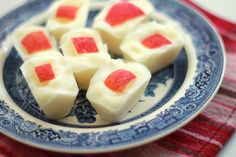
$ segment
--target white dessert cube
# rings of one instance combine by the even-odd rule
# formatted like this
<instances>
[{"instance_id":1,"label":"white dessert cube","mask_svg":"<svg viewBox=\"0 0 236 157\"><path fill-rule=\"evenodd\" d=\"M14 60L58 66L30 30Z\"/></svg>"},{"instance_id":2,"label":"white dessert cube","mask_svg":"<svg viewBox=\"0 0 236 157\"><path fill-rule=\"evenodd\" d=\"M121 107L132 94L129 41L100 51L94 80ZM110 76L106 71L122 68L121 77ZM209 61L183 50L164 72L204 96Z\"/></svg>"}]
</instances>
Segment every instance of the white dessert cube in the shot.
<instances>
[{"instance_id":1,"label":"white dessert cube","mask_svg":"<svg viewBox=\"0 0 236 157\"><path fill-rule=\"evenodd\" d=\"M102 40L100 36L95 30L86 28L88 29L80 29L69 32L64 35L61 40L61 47L65 57L68 62L72 64L74 74L77 81L80 87L81 88L87 90L90 80L94 74L97 70L97 69L106 64L109 64L111 60L109 53L107 51L107 45L103 44Z\"/></svg>"},{"instance_id":2,"label":"white dessert cube","mask_svg":"<svg viewBox=\"0 0 236 157\"><path fill-rule=\"evenodd\" d=\"M57 41L60 41L61 36L65 33L73 29L76 29L85 27L89 10L89 0L59 0L55 2L54 2L49 11L50 16L48 21L46 25L49 30L53 34Z\"/></svg>"},{"instance_id":3,"label":"white dessert cube","mask_svg":"<svg viewBox=\"0 0 236 157\"><path fill-rule=\"evenodd\" d=\"M174 62L180 51L183 47L184 43L184 40L182 32L177 30L176 26L170 23L164 24L159 24L155 22L148 22L150 23L143 24L138 27L133 31L129 33L121 44L121 48L124 58L131 61L135 61L143 64L153 73L165 67Z\"/></svg>"},{"instance_id":4,"label":"white dessert cube","mask_svg":"<svg viewBox=\"0 0 236 157\"><path fill-rule=\"evenodd\" d=\"M57 52L56 44L55 43L53 39L54 38L51 38L48 32L45 28L38 26L22 26L13 32L12 37L13 42L16 49L24 61L40 53L50 53Z\"/></svg>"},{"instance_id":5,"label":"white dessert cube","mask_svg":"<svg viewBox=\"0 0 236 157\"><path fill-rule=\"evenodd\" d=\"M151 77L151 73L146 67L141 64L134 62L125 62L122 60L112 60L111 64L105 66L99 69L91 80L86 96L102 119L111 122L117 121L121 119L138 101L144 92L148 84Z\"/></svg>"},{"instance_id":6,"label":"white dessert cube","mask_svg":"<svg viewBox=\"0 0 236 157\"><path fill-rule=\"evenodd\" d=\"M46 116L47 115L50 119L59 119L63 118L69 114L79 91L78 87L71 68L70 64L67 64L65 60L62 55L58 53L55 53L50 55L44 54L40 54L24 62L20 69L25 79L26 80L31 91L38 104Z\"/></svg>"},{"instance_id":7,"label":"white dessert cube","mask_svg":"<svg viewBox=\"0 0 236 157\"><path fill-rule=\"evenodd\" d=\"M126 35L128 33L133 30L136 26L145 21L149 18L154 11L154 8L151 3L147 0L132 0L128 1L117 1L106 7L98 14L94 21L93 26L100 34L101 35L104 42L108 44L109 52L113 53L114 55L121 56L120 45L120 44Z\"/></svg>"}]
</instances>

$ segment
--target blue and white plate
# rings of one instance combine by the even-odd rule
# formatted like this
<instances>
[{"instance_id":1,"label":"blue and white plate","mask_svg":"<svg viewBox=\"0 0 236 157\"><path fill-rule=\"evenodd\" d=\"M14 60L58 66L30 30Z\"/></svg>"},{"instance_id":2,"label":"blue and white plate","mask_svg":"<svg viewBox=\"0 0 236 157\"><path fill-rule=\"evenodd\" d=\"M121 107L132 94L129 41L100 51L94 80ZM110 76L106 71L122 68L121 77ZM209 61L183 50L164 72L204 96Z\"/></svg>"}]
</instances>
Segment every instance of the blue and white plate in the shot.
<instances>
[{"instance_id":1,"label":"blue and white plate","mask_svg":"<svg viewBox=\"0 0 236 157\"><path fill-rule=\"evenodd\" d=\"M44 12L52 2L52 0L31 1L11 12L0 20L0 42L1 46L0 59L1 74L0 81L0 131L11 138L32 146L53 151L75 153L92 153L107 152L125 149L142 145L160 138L176 130L194 118L207 104L212 98L219 87L222 80L225 66L225 58L222 44L216 32L208 22L195 12L177 1L171 0L151 0L160 14L175 20L181 25L183 29L189 36L185 37L187 41L185 47L176 60L174 64L153 75L151 80L144 94L140 99L138 104L120 122L111 124L102 120L85 97L85 92L80 92L76 102L70 114L64 119L60 121L54 121L50 120L41 112L26 83L19 69L22 61L14 47L9 36L15 28L24 23L37 23L43 25L45 21L46 13ZM94 6L89 15L88 26L90 26L94 17L99 11Z\"/></svg>"}]
</instances>

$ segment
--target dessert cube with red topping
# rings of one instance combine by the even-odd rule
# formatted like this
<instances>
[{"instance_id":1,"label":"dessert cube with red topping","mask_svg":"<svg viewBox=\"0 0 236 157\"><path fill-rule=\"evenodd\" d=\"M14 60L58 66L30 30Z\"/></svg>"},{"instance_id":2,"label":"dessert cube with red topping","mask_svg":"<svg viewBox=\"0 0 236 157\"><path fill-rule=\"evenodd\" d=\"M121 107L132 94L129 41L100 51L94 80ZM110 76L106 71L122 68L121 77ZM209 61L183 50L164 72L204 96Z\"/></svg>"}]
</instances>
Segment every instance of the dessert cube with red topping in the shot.
<instances>
[{"instance_id":1,"label":"dessert cube with red topping","mask_svg":"<svg viewBox=\"0 0 236 157\"><path fill-rule=\"evenodd\" d=\"M88 29L80 29L69 32L65 34L62 38L61 43L61 47L65 57L68 62L72 64L74 74L77 81L80 87L84 89L87 89L91 78L97 70L97 69L106 64L110 63L111 58L110 57L109 53L107 51L107 46L103 43L101 38L99 34L95 31L87 28Z\"/></svg>"},{"instance_id":2,"label":"dessert cube with red topping","mask_svg":"<svg viewBox=\"0 0 236 157\"><path fill-rule=\"evenodd\" d=\"M104 8L98 15L95 19L94 22L93 26L101 35L103 39L108 45L109 51L118 56L121 56L120 45L121 41L123 40L127 33L128 33L136 27L136 26L145 21L149 18L154 11L154 9L151 3L147 0L132 0L128 1L120 0Z\"/></svg>"},{"instance_id":3,"label":"dessert cube with red topping","mask_svg":"<svg viewBox=\"0 0 236 157\"><path fill-rule=\"evenodd\" d=\"M67 63L62 55L58 53L48 55L42 53L24 62L20 69L32 93L38 104L44 113L51 119L59 119L63 118L69 114L73 105L79 90L75 79L72 72L70 64Z\"/></svg>"},{"instance_id":4,"label":"dessert cube with red topping","mask_svg":"<svg viewBox=\"0 0 236 157\"><path fill-rule=\"evenodd\" d=\"M91 80L86 96L102 119L112 122L120 120L123 116L127 114L132 107L136 104L144 92L146 88L151 77L151 73L146 67L141 64L134 62L125 62L122 60L112 60L111 63L99 69Z\"/></svg>"},{"instance_id":5,"label":"dessert cube with red topping","mask_svg":"<svg viewBox=\"0 0 236 157\"><path fill-rule=\"evenodd\" d=\"M54 2L49 11L50 17L47 23L48 28L52 33L56 39L58 41L59 41L62 35L67 32L73 29L82 28L84 27L86 23L89 10L89 1L87 0L59 0L55 2Z\"/></svg>"},{"instance_id":6,"label":"dessert cube with red topping","mask_svg":"<svg viewBox=\"0 0 236 157\"><path fill-rule=\"evenodd\" d=\"M12 36L15 48L16 48L23 60L26 60L40 53L53 53L57 52L57 48L56 48L54 40L50 36L46 29L42 27L36 26L23 26L14 31L14 32Z\"/></svg>"},{"instance_id":7,"label":"dessert cube with red topping","mask_svg":"<svg viewBox=\"0 0 236 157\"><path fill-rule=\"evenodd\" d=\"M143 64L148 67L151 72L153 73L165 67L174 62L180 51L183 47L184 43L184 39L183 34L179 30L176 25L170 23L164 24L159 24L155 22L148 22L150 23L143 24L138 27L133 31L129 33L121 44L121 48L124 58L131 61L135 61Z\"/></svg>"}]
</instances>

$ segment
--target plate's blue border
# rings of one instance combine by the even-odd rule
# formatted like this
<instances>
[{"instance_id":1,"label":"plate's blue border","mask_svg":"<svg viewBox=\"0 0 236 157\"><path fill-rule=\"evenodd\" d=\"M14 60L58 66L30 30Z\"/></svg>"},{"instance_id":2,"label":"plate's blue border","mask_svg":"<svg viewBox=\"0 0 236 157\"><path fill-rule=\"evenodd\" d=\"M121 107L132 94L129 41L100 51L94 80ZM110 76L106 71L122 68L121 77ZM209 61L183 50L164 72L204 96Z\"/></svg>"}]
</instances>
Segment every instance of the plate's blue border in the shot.
<instances>
[{"instance_id":1,"label":"plate's blue border","mask_svg":"<svg viewBox=\"0 0 236 157\"><path fill-rule=\"evenodd\" d=\"M145 121L132 125L128 129L118 130L111 130L104 132L91 132L80 134L63 130L57 131L50 128L45 128L33 122L26 121L17 113L9 108L9 107L2 99L0 102L0 130L4 133L18 140L32 145L51 150L56 150L66 152L75 152L79 153L86 152L106 151L109 149L117 150L121 147L132 145L154 137L159 137L164 133L176 128L190 118L201 109L216 91L222 79L224 68L224 54L222 45L216 33L206 21L190 9L176 1L170 0L151 0L155 5L157 9L180 21L184 28L193 37L193 41L197 51L198 65L194 82L185 93L185 96L178 100L168 109L149 121ZM0 43L5 39L6 35L10 33L18 25L27 20L30 16L38 13L44 10L52 1L50 0L42 0L38 1L31 1L13 11L1 19L0 20Z\"/></svg>"}]
</instances>

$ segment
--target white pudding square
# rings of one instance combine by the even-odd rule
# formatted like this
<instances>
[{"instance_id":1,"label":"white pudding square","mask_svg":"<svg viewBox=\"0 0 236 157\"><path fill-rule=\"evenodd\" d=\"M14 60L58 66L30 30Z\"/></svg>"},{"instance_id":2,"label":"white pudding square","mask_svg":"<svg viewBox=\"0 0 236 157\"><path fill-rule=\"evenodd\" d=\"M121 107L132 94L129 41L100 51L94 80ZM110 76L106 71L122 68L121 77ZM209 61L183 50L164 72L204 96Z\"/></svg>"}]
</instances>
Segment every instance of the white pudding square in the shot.
<instances>
[{"instance_id":1,"label":"white pudding square","mask_svg":"<svg viewBox=\"0 0 236 157\"><path fill-rule=\"evenodd\" d=\"M61 54L54 53L50 55L44 54L40 54L24 62L20 69L21 69L23 75L28 84L29 87L33 95L43 112L51 119L59 119L63 118L69 114L79 91L77 84L72 72L70 64L67 64L65 60Z\"/></svg>"},{"instance_id":2,"label":"white pudding square","mask_svg":"<svg viewBox=\"0 0 236 157\"><path fill-rule=\"evenodd\" d=\"M138 27L133 31L129 33L121 44L121 48L124 58L131 61L135 61L143 64L153 73L165 67L174 62L180 51L183 47L184 43L184 38L182 32L178 31L175 25L171 24L159 24L155 22L148 22L150 23L143 24Z\"/></svg>"},{"instance_id":3,"label":"white pudding square","mask_svg":"<svg viewBox=\"0 0 236 157\"><path fill-rule=\"evenodd\" d=\"M103 44L102 40L100 36L95 30L89 29L79 29L67 33L62 37L61 42L61 47L65 57L67 61L68 62L72 64L74 74L76 79L78 83L81 88L86 90L88 87L90 80L98 68L110 63L111 59L109 54L107 51L107 45Z\"/></svg>"},{"instance_id":4,"label":"white pudding square","mask_svg":"<svg viewBox=\"0 0 236 157\"><path fill-rule=\"evenodd\" d=\"M37 26L22 26L13 32L12 37L13 42L16 49L20 55L23 60L25 61L30 58L40 53L52 53L57 52L56 44L55 43L53 39L54 38L51 38L48 32L45 28Z\"/></svg>"},{"instance_id":5,"label":"white pudding square","mask_svg":"<svg viewBox=\"0 0 236 157\"><path fill-rule=\"evenodd\" d=\"M130 109L136 104L146 88L151 77L151 73L146 67L141 64L133 62L125 62L122 60L112 60L111 64L105 66L99 69L91 80L86 96L93 106L97 112L104 120L112 122L120 120L125 114L127 114Z\"/></svg>"},{"instance_id":6,"label":"white pudding square","mask_svg":"<svg viewBox=\"0 0 236 157\"><path fill-rule=\"evenodd\" d=\"M55 2L54 2L49 10L50 17L49 18L46 25L49 30L53 34L57 41L60 41L61 36L65 33L73 29L76 29L85 27L89 10L89 0L60 0Z\"/></svg>"}]
</instances>

